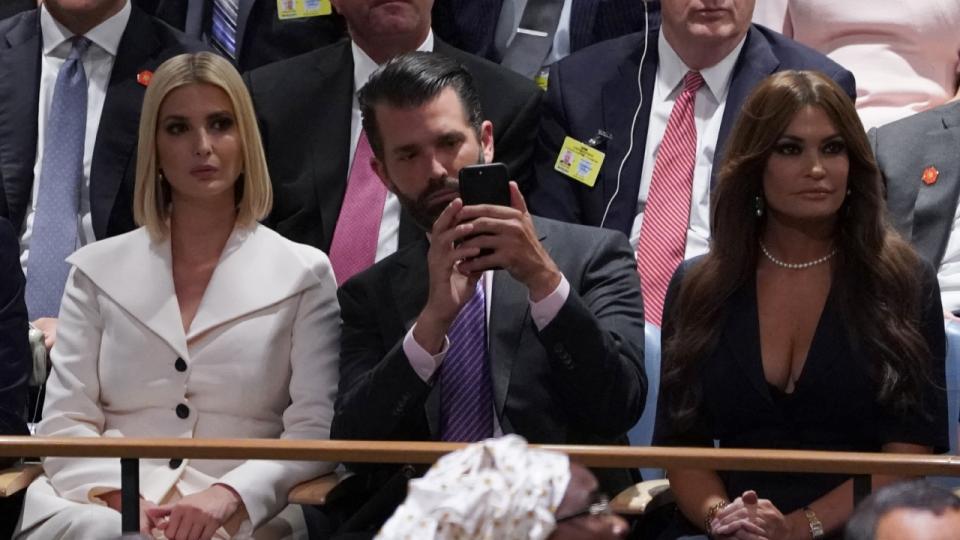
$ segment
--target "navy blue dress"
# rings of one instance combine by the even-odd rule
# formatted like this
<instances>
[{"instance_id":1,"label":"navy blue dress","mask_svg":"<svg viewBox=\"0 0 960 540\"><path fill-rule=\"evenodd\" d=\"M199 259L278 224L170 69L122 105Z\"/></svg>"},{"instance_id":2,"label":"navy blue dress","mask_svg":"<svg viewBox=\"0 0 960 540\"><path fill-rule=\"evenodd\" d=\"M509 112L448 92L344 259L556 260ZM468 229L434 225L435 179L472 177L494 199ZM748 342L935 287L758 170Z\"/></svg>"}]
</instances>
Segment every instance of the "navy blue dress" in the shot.
<instances>
[{"instance_id":1,"label":"navy blue dress","mask_svg":"<svg viewBox=\"0 0 960 540\"><path fill-rule=\"evenodd\" d=\"M932 354L927 360L934 380L923 394L923 414L902 414L877 402L877 389L869 374L870 355L851 336L841 312L835 289L830 291L812 341L807 359L793 391L788 394L767 383L762 366L755 278L731 295L716 350L700 365L703 398L697 420L692 428L680 432L667 411L667 396L660 392L653 444L664 446L693 446L741 448L879 452L885 443L900 442L933 447L935 453L948 451L945 375L945 333L939 290L933 268L923 263L920 329ZM844 475L719 471L731 501L750 488L786 514L809 504L850 478ZM684 267L695 263L696 259L682 265L674 276L665 304L664 341L669 338L670 320Z\"/></svg>"}]
</instances>

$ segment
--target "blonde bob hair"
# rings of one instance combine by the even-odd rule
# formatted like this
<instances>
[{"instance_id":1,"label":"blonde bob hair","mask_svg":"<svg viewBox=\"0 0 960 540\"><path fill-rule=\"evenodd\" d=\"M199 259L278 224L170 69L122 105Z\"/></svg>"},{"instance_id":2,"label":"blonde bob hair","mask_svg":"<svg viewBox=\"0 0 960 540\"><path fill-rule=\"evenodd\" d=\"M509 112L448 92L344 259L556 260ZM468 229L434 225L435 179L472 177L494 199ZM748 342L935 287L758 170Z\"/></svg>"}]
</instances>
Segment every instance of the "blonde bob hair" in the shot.
<instances>
[{"instance_id":1,"label":"blonde bob hair","mask_svg":"<svg viewBox=\"0 0 960 540\"><path fill-rule=\"evenodd\" d=\"M134 217L138 225L145 226L155 240L165 239L169 232L169 219L171 211L170 185L162 178L157 158L157 135L159 110L167 95L179 87L194 84L207 84L220 88L228 97L232 105L242 147L243 172L235 187L237 206L237 225L246 227L253 225L268 214L272 205L272 191L262 145L251 98L238 72L228 61L212 53L202 52L191 54L182 54L165 61L152 76L145 95L140 120L134 200Z\"/></svg>"}]
</instances>

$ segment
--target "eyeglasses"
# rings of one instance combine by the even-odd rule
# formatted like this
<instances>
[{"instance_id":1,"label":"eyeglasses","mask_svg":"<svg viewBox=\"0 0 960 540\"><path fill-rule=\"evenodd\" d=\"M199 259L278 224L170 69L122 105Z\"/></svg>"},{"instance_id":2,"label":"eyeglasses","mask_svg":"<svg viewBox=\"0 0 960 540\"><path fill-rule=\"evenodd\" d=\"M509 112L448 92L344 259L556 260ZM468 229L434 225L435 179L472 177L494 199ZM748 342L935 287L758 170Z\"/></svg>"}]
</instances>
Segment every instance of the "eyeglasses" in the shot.
<instances>
[{"instance_id":1,"label":"eyeglasses","mask_svg":"<svg viewBox=\"0 0 960 540\"><path fill-rule=\"evenodd\" d=\"M609 497L605 494L599 493L595 493L591 496L592 500L588 506L581 510L563 517L557 518L555 523L559 523L584 516L591 516L591 517L611 515L613 513L609 503Z\"/></svg>"}]
</instances>

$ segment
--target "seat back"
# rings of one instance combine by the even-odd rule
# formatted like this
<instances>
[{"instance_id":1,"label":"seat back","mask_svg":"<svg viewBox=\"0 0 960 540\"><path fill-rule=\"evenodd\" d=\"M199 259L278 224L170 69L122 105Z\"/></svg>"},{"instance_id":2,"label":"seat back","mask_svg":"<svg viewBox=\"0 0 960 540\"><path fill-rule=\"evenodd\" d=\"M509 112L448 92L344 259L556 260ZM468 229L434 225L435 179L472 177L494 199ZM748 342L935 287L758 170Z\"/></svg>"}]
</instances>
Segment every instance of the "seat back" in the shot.
<instances>
[{"instance_id":1,"label":"seat back","mask_svg":"<svg viewBox=\"0 0 960 540\"><path fill-rule=\"evenodd\" d=\"M960 448L958 448L958 427L960 427L960 379L960 323L953 321L945 321L945 328L947 340L946 349L946 362L947 412L948 432L950 449L949 454L960 455ZM937 484L952 489L960 489L960 478L952 477L935 477L930 479Z\"/></svg>"},{"instance_id":2,"label":"seat back","mask_svg":"<svg viewBox=\"0 0 960 540\"><path fill-rule=\"evenodd\" d=\"M634 446L651 446L656 416L656 411L660 382L660 365L661 351L660 328L647 322L645 326L644 365L648 383L648 390L643 414L638 422L628 433L630 444ZM644 480L664 478L664 471L660 469L640 469Z\"/></svg>"}]
</instances>

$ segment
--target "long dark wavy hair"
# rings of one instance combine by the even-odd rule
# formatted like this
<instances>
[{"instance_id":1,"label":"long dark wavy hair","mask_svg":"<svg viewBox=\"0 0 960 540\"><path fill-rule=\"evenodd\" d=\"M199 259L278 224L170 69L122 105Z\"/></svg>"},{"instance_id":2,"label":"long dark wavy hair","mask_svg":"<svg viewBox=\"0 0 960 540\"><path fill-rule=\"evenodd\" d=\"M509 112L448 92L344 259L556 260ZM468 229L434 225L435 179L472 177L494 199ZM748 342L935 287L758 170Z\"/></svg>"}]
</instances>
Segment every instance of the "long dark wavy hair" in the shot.
<instances>
[{"instance_id":1,"label":"long dark wavy hair","mask_svg":"<svg viewBox=\"0 0 960 540\"><path fill-rule=\"evenodd\" d=\"M747 100L731 134L712 202L710 253L686 271L677 296L666 319L662 387L671 416L681 429L695 423L703 396L699 365L714 352L723 324L727 301L736 290L755 279L760 239L767 217L755 218L755 197L761 196L765 166L779 138L799 111L810 105L822 109L843 138L849 159L848 194L838 214L834 242L838 249L833 266L833 284L852 339L868 353L879 401L900 410L920 410L921 390L928 378L926 359L931 353L919 330L921 312L918 256L888 224L884 214L883 190L878 169L863 128L852 101L836 83L816 71L782 71L761 82Z\"/></svg>"}]
</instances>

